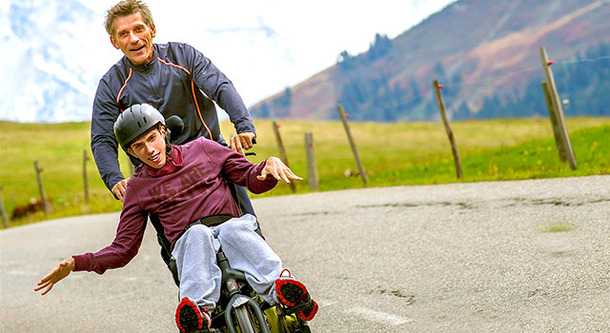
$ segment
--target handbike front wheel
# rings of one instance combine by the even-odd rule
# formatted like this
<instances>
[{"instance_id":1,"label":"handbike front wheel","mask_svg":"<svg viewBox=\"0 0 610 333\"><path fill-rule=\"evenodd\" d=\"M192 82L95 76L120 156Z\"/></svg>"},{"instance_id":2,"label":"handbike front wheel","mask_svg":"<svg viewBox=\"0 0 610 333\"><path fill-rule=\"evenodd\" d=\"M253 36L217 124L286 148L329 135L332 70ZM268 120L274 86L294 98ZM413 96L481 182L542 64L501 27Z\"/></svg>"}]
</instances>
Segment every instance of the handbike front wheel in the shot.
<instances>
[{"instance_id":1,"label":"handbike front wheel","mask_svg":"<svg viewBox=\"0 0 610 333\"><path fill-rule=\"evenodd\" d=\"M235 314L241 333L256 333L256 332L251 319L251 316L246 306L243 305L236 308L235 309Z\"/></svg>"}]
</instances>

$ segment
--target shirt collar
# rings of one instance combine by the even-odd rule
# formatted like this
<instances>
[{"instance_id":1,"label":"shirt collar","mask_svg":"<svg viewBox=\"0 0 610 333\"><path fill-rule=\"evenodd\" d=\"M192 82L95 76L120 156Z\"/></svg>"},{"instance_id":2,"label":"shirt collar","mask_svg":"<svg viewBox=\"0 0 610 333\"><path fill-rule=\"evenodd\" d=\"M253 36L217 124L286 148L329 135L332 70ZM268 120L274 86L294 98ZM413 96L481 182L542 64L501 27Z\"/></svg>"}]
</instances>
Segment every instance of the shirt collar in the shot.
<instances>
[{"instance_id":1,"label":"shirt collar","mask_svg":"<svg viewBox=\"0 0 610 333\"><path fill-rule=\"evenodd\" d=\"M130 67L139 72L146 72L152 69L152 68L155 64L157 61L158 49L157 44L154 44L153 59L149 62L145 64L139 65L135 65L125 56L124 55L123 60L124 64Z\"/></svg>"}]
</instances>

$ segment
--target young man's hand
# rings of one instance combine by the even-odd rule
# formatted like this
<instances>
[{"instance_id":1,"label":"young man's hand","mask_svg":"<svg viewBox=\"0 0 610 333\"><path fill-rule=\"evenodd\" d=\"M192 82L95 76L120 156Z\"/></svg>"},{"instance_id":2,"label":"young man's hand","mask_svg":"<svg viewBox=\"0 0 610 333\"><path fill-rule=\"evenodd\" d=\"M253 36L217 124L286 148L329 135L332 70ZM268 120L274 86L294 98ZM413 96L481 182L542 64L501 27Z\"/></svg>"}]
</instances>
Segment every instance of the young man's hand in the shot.
<instances>
[{"instance_id":1,"label":"young man's hand","mask_svg":"<svg viewBox=\"0 0 610 333\"><path fill-rule=\"evenodd\" d=\"M266 179L268 175L272 175L275 179L279 181L283 180L285 183L290 184L290 179L300 181L304 179L294 174L291 169L286 166L279 158L275 157L271 157L266 160L265 166L261 173L257 178L262 181Z\"/></svg>"},{"instance_id":2,"label":"young man's hand","mask_svg":"<svg viewBox=\"0 0 610 333\"><path fill-rule=\"evenodd\" d=\"M46 295L52 288L56 284L61 280L70 274L73 269L74 269L75 263L73 258L67 258L61 262L54 268L44 277L38 282L37 286L33 291L39 291L43 289L45 290L40 295Z\"/></svg>"},{"instance_id":3,"label":"young man's hand","mask_svg":"<svg viewBox=\"0 0 610 333\"><path fill-rule=\"evenodd\" d=\"M243 155L245 150L252 149L254 142L255 134L251 132L246 132L239 134L230 138L230 147L235 151Z\"/></svg>"}]
</instances>

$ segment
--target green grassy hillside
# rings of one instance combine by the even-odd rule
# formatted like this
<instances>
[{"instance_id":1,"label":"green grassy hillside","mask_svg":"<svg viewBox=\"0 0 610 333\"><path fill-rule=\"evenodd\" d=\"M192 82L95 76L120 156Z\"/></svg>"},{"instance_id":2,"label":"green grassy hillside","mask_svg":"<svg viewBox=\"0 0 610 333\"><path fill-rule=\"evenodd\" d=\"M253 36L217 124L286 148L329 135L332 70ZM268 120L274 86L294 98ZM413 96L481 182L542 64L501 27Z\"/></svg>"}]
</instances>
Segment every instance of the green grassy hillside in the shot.
<instances>
[{"instance_id":1,"label":"green grassy hillside","mask_svg":"<svg viewBox=\"0 0 610 333\"><path fill-rule=\"evenodd\" d=\"M450 147L442 123L350 123L371 187L422 184L435 184L462 181L466 182L610 174L610 118L569 118L567 123L579 168L573 172L567 163L560 163L548 119L530 119L454 122L452 126L459 147L464 175L462 180L457 179ZM114 211L120 210L121 204L113 198L100 179L89 149L89 123L24 124L1 121L0 126L0 181L4 205L10 217L15 207L40 196L34 166L35 159L43 169L42 178L47 197L52 199L54 208L48 218L41 211L28 217L9 221L9 226L58 217ZM290 166L299 176L307 177L304 142L304 132L313 134L321 191L337 190L364 187L361 178L357 176L345 177L350 169L352 174L358 170L341 122L321 122L281 121L279 130L287 150ZM256 121L259 142L255 149L257 156L249 158L255 163L271 155L278 155L270 121ZM84 151L88 157L86 169L89 192L89 204L84 203L83 160ZM282 184L266 195L279 195L292 193L289 186ZM297 184L297 193L309 192L307 180ZM229 137L233 128L225 121L222 125L224 137ZM121 161L125 174L129 173L127 158L122 154Z\"/></svg>"}]
</instances>

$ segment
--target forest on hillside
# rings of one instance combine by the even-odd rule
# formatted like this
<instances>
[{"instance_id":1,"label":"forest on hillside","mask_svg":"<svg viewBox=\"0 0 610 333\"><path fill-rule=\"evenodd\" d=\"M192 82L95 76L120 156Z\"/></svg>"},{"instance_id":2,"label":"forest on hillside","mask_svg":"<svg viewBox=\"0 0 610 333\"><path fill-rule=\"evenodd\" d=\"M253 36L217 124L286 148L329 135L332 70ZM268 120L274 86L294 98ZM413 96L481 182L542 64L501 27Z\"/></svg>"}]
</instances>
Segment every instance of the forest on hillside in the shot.
<instances>
[{"instance_id":1,"label":"forest on hillside","mask_svg":"<svg viewBox=\"0 0 610 333\"><path fill-rule=\"evenodd\" d=\"M359 75L360 71L364 70L373 62L387 54L393 45L386 36L377 35L368 52L354 57L345 52L341 53L337 64L343 78L338 103L342 104L349 112L352 120L369 121L429 120L436 116L438 108L435 99L422 95L422 87L412 80L406 88L396 83L392 84L389 77L382 74L371 80L365 75ZM610 44L601 43L583 52L575 54L573 61L556 63L552 67L558 91L562 100L564 112L567 116L610 116ZM468 101L448 110L454 120L478 118L482 119L545 116L547 111L540 79L532 79L526 82L519 82L513 88L511 93L497 93L484 97L482 101ZM456 73L449 77L440 63L435 66L434 70L441 82L446 82L450 89L443 89L443 98L447 105L455 105L452 100L461 94L463 73Z\"/></svg>"}]
</instances>

